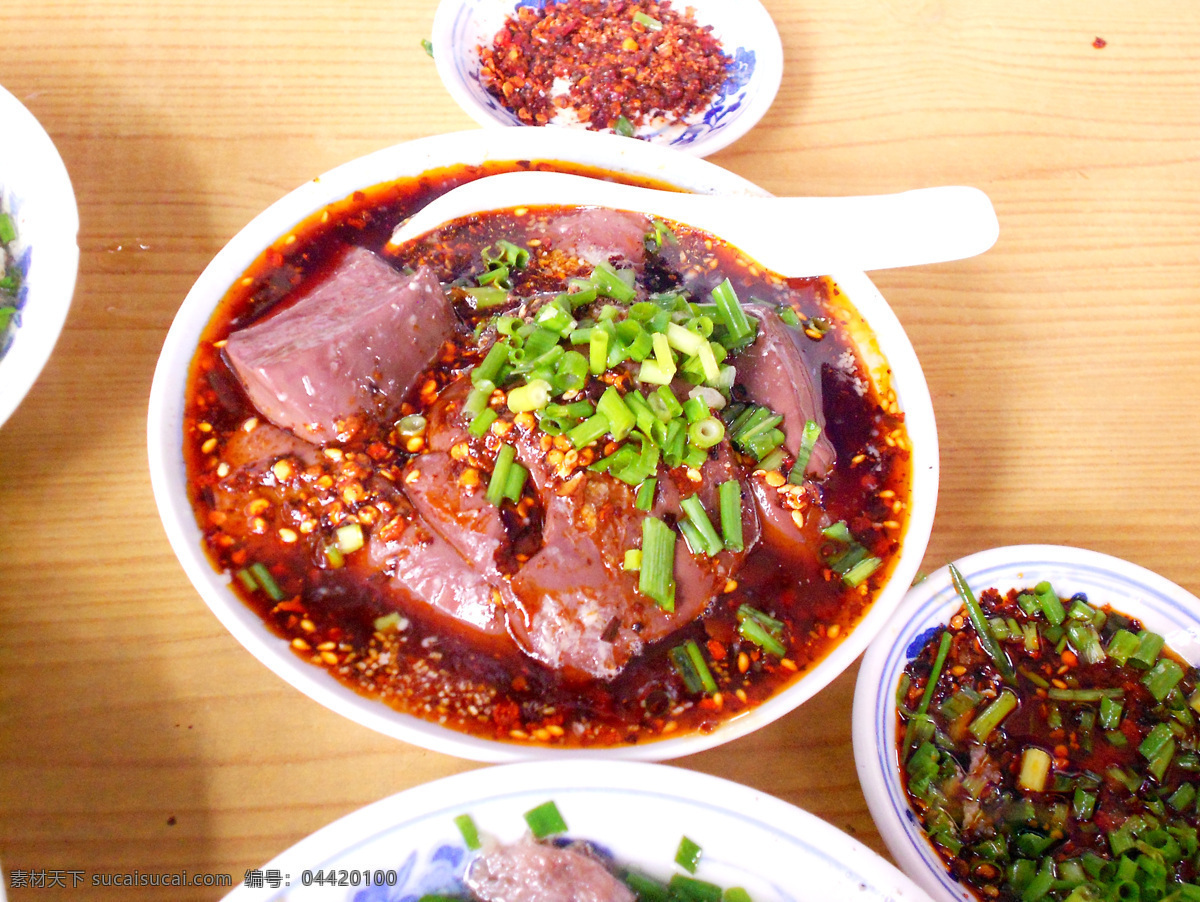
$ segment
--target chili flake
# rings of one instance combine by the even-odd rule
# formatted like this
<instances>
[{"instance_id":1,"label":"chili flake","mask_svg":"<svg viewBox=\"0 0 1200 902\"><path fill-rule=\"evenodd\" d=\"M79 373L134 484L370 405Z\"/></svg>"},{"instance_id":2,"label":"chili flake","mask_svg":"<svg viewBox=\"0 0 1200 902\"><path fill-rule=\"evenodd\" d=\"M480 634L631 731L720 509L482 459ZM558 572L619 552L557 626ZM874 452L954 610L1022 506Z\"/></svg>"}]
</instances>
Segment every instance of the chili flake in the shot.
<instances>
[{"instance_id":1,"label":"chili flake","mask_svg":"<svg viewBox=\"0 0 1200 902\"><path fill-rule=\"evenodd\" d=\"M615 129L622 118L635 128L649 124L679 121L706 108L726 79L730 60L708 26L699 26L688 9L683 15L674 11L666 0L562 0L539 9L521 6L496 35L491 47L480 47L480 77L485 88L525 123L544 126L562 110L594 130Z\"/></svg>"}]
</instances>

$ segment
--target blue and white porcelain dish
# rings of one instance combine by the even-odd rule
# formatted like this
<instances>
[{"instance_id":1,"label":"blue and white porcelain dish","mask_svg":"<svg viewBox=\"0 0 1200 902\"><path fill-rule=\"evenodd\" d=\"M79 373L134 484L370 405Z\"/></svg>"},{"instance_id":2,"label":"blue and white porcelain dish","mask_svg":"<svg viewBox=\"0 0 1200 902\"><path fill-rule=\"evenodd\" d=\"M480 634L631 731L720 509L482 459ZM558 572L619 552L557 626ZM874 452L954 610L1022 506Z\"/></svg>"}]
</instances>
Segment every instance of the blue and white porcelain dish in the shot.
<instances>
[{"instance_id":1,"label":"blue and white porcelain dish","mask_svg":"<svg viewBox=\"0 0 1200 902\"><path fill-rule=\"evenodd\" d=\"M814 902L835 899L847 902L916 902L927 897L881 856L824 821L776 798L726 780L683 769L644 763L579 760L506 765L474 770L410 789L355 812L315 833L260 868L253 869L226 902L300 902L317 899L345 902L413 902L425 893L459 893L471 857L453 820L468 813L484 837L511 843L526 833L524 812L552 800L567 823L566 839L586 840L617 861L663 881L681 870L673 861L684 833L703 849L694 877L727 887L740 885L757 902ZM346 874L345 886L318 882L315 875ZM372 886L363 884L363 872L371 873Z\"/></svg>"},{"instance_id":2,"label":"blue and white porcelain dish","mask_svg":"<svg viewBox=\"0 0 1200 902\"><path fill-rule=\"evenodd\" d=\"M16 228L15 257L23 278L10 331L0 335L0 425L6 421L30 390L46 363L59 336L73 296L79 256L77 241L79 222L74 193L65 167L50 137L35 118L12 94L0 87L0 170L0 207L12 217Z\"/></svg>"},{"instance_id":3,"label":"blue and white porcelain dish","mask_svg":"<svg viewBox=\"0 0 1200 902\"><path fill-rule=\"evenodd\" d=\"M944 625L962 606L945 566L914 587L866 651L857 679L853 710L853 746L858 774L871 815L898 865L938 902L977 902L978 897L953 878L927 838L908 803L898 764L896 694L901 673L937 628ZM1083 591L1092 605L1107 606L1141 621L1147 628L1164 636L1168 647L1192 664L1200 663L1200 599L1168 580L1140 566L1098 552L1066 546L1020 544L975 553L954 563L976 594L993 587L1004 593L1049 581L1059 595L1070 596Z\"/></svg>"},{"instance_id":4,"label":"blue and white porcelain dish","mask_svg":"<svg viewBox=\"0 0 1200 902\"><path fill-rule=\"evenodd\" d=\"M764 114L773 101L783 77L783 52L779 34L767 10L756 0L681 0L673 6L680 11L690 7L698 24L709 25L733 62L728 79L703 113L683 122L660 126L643 126L635 132L636 137L705 157L743 136ZM508 17L520 6L544 7L546 0L442 0L434 17L431 42L437 70L448 91L465 112L482 126L522 126L526 125L488 93L479 80L479 47L489 45ZM581 124L565 125L557 117L550 126L584 128Z\"/></svg>"}]
</instances>

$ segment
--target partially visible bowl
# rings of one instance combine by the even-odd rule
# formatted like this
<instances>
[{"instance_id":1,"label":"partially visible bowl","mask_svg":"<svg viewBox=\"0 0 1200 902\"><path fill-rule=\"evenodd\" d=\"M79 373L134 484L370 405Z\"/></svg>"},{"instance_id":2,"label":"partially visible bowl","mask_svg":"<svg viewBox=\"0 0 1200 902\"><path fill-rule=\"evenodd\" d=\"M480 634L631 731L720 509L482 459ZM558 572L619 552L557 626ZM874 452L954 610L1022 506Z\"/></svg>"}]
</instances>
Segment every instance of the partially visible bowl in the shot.
<instances>
[{"instance_id":1,"label":"partially visible bowl","mask_svg":"<svg viewBox=\"0 0 1200 902\"><path fill-rule=\"evenodd\" d=\"M30 390L50 355L59 336L73 296L80 252L76 244L79 222L75 198L68 174L55 145L34 116L9 92L0 87L0 131L5 135L0 144L0 207L12 216L17 230L16 257L23 275L9 348L0 355L0 426L6 421ZM0 333L0 348L8 340Z\"/></svg>"},{"instance_id":2,"label":"partially visible bowl","mask_svg":"<svg viewBox=\"0 0 1200 902\"><path fill-rule=\"evenodd\" d=\"M690 7L698 24L713 26L713 33L734 63L729 77L702 115L681 123L638 129L635 136L659 144L668 145L701 157L714 153L746 134L771 106L783 77L783 52L779 34L767 10L756 0L691 0L674 4L677 12ZM545 7L545 0L442 0L435 15L431 37L434 60L440 77L453 98L477 123L486 127L526 125L486 90L480 80L479 46L489 46L507 18L519 7ZM551 127L561 127L561 118L551 119Z\"/></svg>"},{"instance_id":3,"label":"partially visible bowl","mask_svg":"<svg viewBox=\"0 0 1200 902\"><path fill-rule=\"evenodd\" d=\"M853 709L853 746L858 774L871 814L892 855L903 870L939 902L977 902L978 897L952 877L920 825L908 801L898 762L896 695L901 674L935 629L945 625L962 606L945 566L908 591L902 604L868 649L858 674ZM1083 591L1094 606L1107 606L1139 620L1150 630L1164 636L1167 646L1193 665L1200 663L1200 599L1154 572L1112 556L1073 547L1046 545L1006 546L976 553L954 563L977 595L990 586L1002 592L1030 587L1045 579L1063 597Z\"/></svg>"},{"instance_id":4,"label":"partially visible bowl","mask_svg":"<svg viewBox=\"0 0 1200 902\"><path fill-rule=\"evenodd\" d=\"M309 216L359 190L453 165L519 160L572 162L667 182L682 189L707 193L763 193L753 184L717 166L664 147L593 132L558 129L500 129L440 135L395 146L345 164L297 188L259 215L224 247L197 280L177 314L160 355L150 395L148 434L150 469L157 505L172 547L197 590L221 622L261 662L300 691L361 725L432 750L471 759L497 762L552 756L658 760L696 753L747 734L787 714L833 680L855 660L896 607L917 571L931 532L938 488L938 444L931 400L917 357L897 318L870 280L862 272L836 272L831 275L873 331L878 348L887 361L869 361L872 372L886 368L911 441L911 504L901 550L888 580L863 618L821 660L769 700L705 733L682 733L652 742L598 749L565 750L482 739L409 715L358 694L295 654L230 587L231 575L215 570L203 547L203 536L188 496L183 447L184 400L190 362L217 304L256 258Z\"/></svg>"},{"instance_id":5,"label":"partially visible bowl","mask_svg":"<svg viewBox=\"0 0 1200 902\"><path fill-rule=\"evenodd\" d=\"M462 877L472 858L454 821L459 815L469 815L482 836L511 844L528 831L522 814L548 801L555 803L567 825L566 838L588 841L623 865L665 882L673 873L683 874L673 861L684 833L702 848L694 878L726 887L741 886L756 902L814 902L832 899L862 902L921 902L925 897L913 883L879 855L831 825L787 803L747 787L698 772L659 765L580 760L518 764L466 772L404 791L346 816L296 844L257 871L265 879L254 889L248 882L227 896L228 902L279 902L318 899L354 902L462 893ZM335 873L342 878L331 882L325 876Z\"/></svg>"}]
</instances>

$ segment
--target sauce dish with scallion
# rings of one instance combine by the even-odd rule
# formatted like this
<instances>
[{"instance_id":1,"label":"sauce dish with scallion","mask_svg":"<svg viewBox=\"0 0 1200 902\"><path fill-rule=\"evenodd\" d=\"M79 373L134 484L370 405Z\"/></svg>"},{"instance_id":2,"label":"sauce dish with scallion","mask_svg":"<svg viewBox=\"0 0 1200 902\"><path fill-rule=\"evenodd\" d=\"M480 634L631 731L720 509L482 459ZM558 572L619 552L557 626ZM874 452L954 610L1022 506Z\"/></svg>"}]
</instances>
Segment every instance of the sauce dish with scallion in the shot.
<instances>
[{"instance_id":1,"label":"sauce dish with scallion","mask_svg":"<svg viewBox=\"0 0 1200 902\"><path fill-rule=\"evenodd\" d=\"M852 661L910 576L926 540L936 489L936 443L927 391L903 333L855 274L785 280L714 236L683 223L598 207L533 206L476 214L399 245L388 240L403 218L455 184L497 172L544 167L621 180L671 173L678 187L749 189L715 167L661 149L588 133L505 133L480 160L431 166L423 156L453 137L416 143L347 167L357 181L392 166L389 180L365 181L310 205L307 216L267 211L269 245L234 239L241 263L197 284L168 343L152 400L151 437L157 482L175 453L164 520L206 597L249 645L312 694L388 732L472 756L607 752L657 758L722 742L788 711ZM153 444L166 410L179 438Z\"/></svg>"},{"instance_id":2,"label":"sauce dish with scallion","mask_svg":"<svg viewBox=\"0 0 1200 902\"><path fill-rule=\"evenodd\" d=\"M1099 899L1188 900L1200 898L1200 677L1200 603L1182 589L1136 566L1097 553L1051 546L1020 546L972 555L916 586L864 661L855 700L855 755L873 815L900 864L940 899L1092 902Z\"/></svg>"}]
</instances>

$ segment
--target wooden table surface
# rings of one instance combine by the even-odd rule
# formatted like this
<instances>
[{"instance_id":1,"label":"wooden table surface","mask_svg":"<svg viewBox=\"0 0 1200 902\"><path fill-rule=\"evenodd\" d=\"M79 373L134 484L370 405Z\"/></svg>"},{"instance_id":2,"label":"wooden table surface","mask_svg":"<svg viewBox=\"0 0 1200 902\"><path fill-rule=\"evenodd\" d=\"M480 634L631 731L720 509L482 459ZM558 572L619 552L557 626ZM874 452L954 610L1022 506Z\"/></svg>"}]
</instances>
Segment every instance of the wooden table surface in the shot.
<instances>
[{"instance_id":1,"label":"wooden table surface","mask_svg":"<svg viewBox=\"0 0 1200 902\"><path fill-rule=\"evenodd\" d=\"M55 352L36 386L0 433L0 860L7 870L223 872L242 875L339 816L406 787L478 766L390 740L340 718L286 686L233 641L193 590L168 546L153 503L146 461L145 418L152 371L171 318L210 257L250 218L292 188L341 162L404 140L473 126L444 90L418 39L430 33L434 0L0 0L0 81L32 110L55 140L72 176L80 208L82 258L74 304ZM1175 0L765 0L782 34L787 66L777 101L756 129L711 159L779 194L877 193L945 183L975 184L991 195L1002 226L998 245L976 260L874 275L911 336L931 387L943 448L939 510L924 568L991 546L1038 541L1083 546L1132 560L1200 593L1200 10ZM805 808L883 852L853 771L849 722L856 666L807 704L760 733L676 764L737 779ZM14 898L156 898L155 890L92 890L15 889ZM221 889L156 891L169 899L218 899Z\"/></svg>"}]
</instances>

